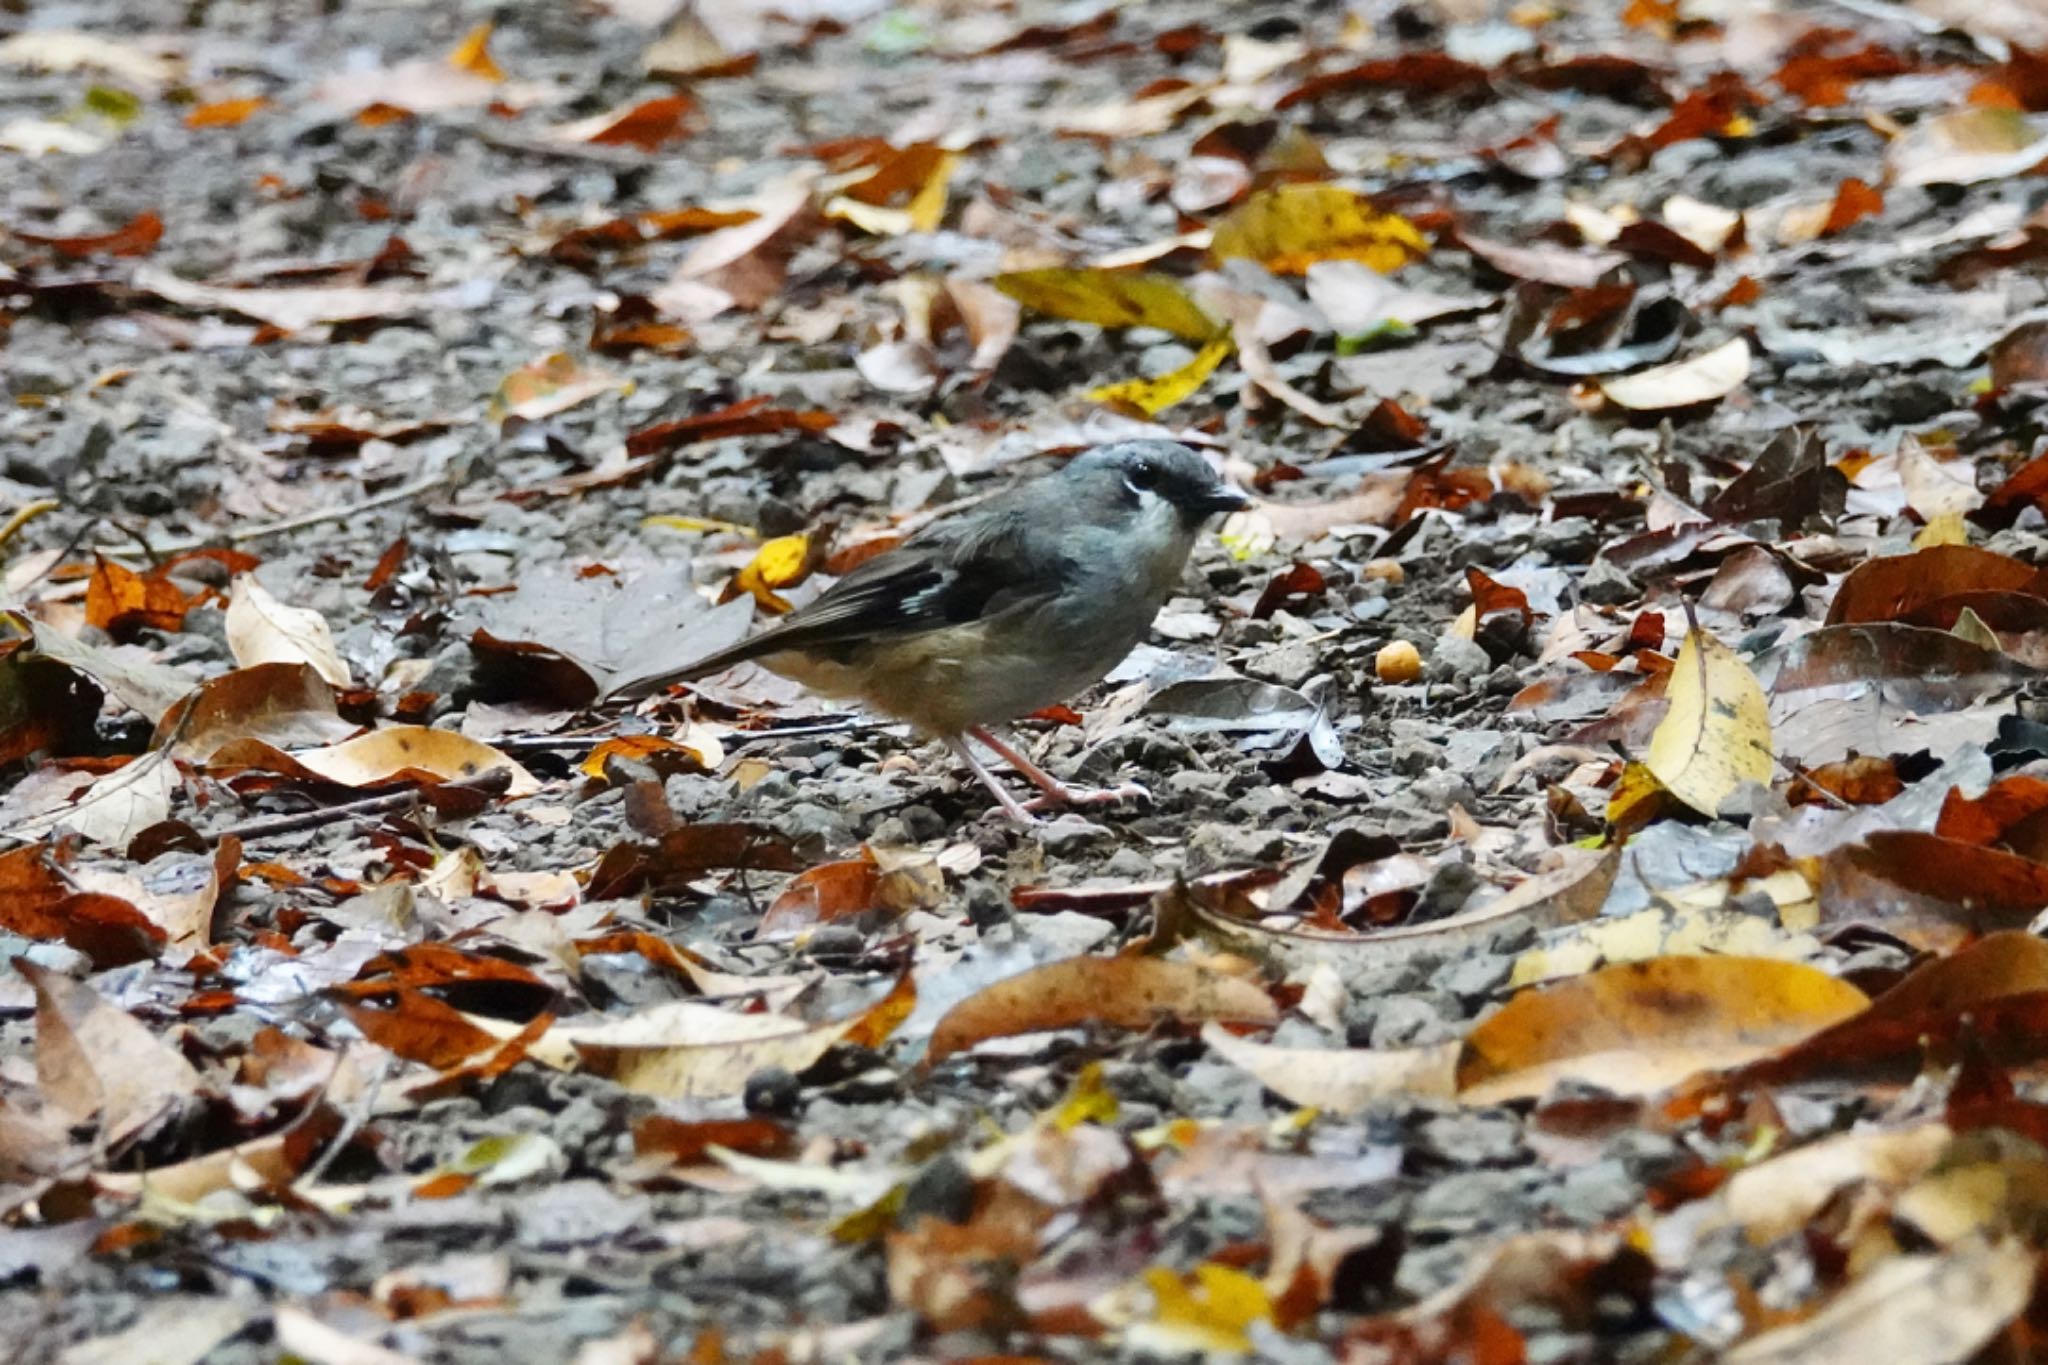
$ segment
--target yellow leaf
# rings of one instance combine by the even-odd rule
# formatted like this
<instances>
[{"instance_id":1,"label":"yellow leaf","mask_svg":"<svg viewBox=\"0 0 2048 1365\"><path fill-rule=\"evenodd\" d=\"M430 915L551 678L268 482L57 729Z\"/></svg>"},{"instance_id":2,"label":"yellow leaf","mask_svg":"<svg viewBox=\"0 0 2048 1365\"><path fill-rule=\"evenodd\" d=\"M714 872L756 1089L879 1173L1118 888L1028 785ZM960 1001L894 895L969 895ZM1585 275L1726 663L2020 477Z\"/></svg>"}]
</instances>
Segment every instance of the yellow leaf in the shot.
<instances>
[{"instance_id":1,"label":"yellow leaf","mask_svg":"<svg viewBox=\"0 0 2048 1365\"><path fill-rule=\"evenodd\" d=\"M1622 1094L1653 1094L1701 1071L1741 1065L1804 1039L1865 1009L1869 999L1857 988L1806 964L1772 958L1684 955L1613 965L1580 977L1521 992L1468 1033L1456 1064L1458 1094L1469 1104L1542 1096L1560 1081L1584 1082Z\"/></svg>"},{"instance_id":2,"label":"yellow leaf","mask_svg":"<svg viewBox=\"0 0 2048 1365\"><path fill-rule=\"evenodd\" d=\"M1249 1352L1253 1347L1246 1330L1253 1322L1273 1320L1273 1306L1260 1280L1230 1267L1206 1261L1195 1268L1192 1288L1179 1274L1165 1267L1152 1267L1143 1276L1155 1299L1154 1320L1133 1331L1133 1343L1146 1350Z\"/></svg>"},{"instance_id":3,"label":"yellow leaf","mask_svg":"<svg viewBox=\"0 0 2048 1365\"><path fill-rule=\"evenodd\" d=\"M1356 260L1384 274L1428 253L1427 238L1406 218L1377 210L1364 195L1328 184L1284 184L1258 193L1216 223L1211 250L1218 259L1241 257L1257 260L1279 274L1304 274L1310 264L1324 260Z\"/></svg>"},{"instance_id":4,"label":"yellow leaf","mask_svg":"<svg viewBox=\"0 0 2048 1365\"><path fill-rule=\"evenodd\" d=\"M1912 543L1915 550L1936 546L1969 544L1969 532L1961 512L1949 511L1936 514L1914 537Z\"/></svg>"},{"instance_id":5,"label":"yellow leaf","mask_svg":"<svg viewBox=\"0 0 2048 1365\"><path fill-rule=\"evenodd\" d=\"M1056 317L1114 327L1150 326L1168 331L1187 339L1206 342L1215 337L1223 325L1208 314L1175 278L1157 273L1078 268L1051 268L999 274L991 281L998 290L1035 310Z\"/></svg>"},{"instance_id":6,"label":"yellow leaf","mask_svg":"<svg viewBox=\"0 0 2048 1365\"><path fill-rule=\"evenodd\" d=\"M1675 798L1711 817L1748 781L1768 785L1775 771L1767 702L1758 680L1740 657L1709 633L1696 627L1687 632L1666 688L1670 709L1653 734L1643 764Z\"/></svg>"},{"instance_id":7,"label":"yellow leaf","mask_svg":"<svg viewBox=\"0 0 2048 1365\"><path fill-rule=\"evenodd\" d=\"M493 82L504 81L504 74L489 54L488 45L495 26L487 20L473 27L450 53L447 59L448 65L456 70Z\"/></svg>"},{"instance_id":8,"label":"yellow leaf","mask_svg":"<svg viewBox=\"0 0 2048 1365\"><path fill-rule=\"evenodd\" d=\"M772 539L761 546L752 561L739 572L728 586L723 600L731 600L743 592L752 595L763 610L776 614L784 614L792 609L792 604L778 594L777 590L797 585L807 578L811 569L808 535L796 534Z\"/></svg>"},{"instance_id":9,"label":"yellow leaf","mask_svg":"<svg viewBox=\"0 0 2048 1365\"><path fill-rule=\"evenodd\" d=\"M1094 401L1130 405L1151 416L1183 401L1196 393L1234 346L1227 333L1209 342L1186 364L1164 375L1149 379L1136 379L1100 387L1088 392L1087 397Z\"/></svg>"},{"instance_id":10,"label":"yellow leaf","mask_svg":"<svg viewBox=\"0 0 2048 1365\"><path fill-rule=\"evenodd\" d=\"M949 152L940 158L932 173L912 199L908 207L909 220L914 230L924 232L936 231L944 217L949 184L960 159L957 153Z\"/></svg>"},{"instance_id":11,"label":"yellow leaf","mask_svg":"<svg viewBox=\"0 0 2048 1365\"><path fill-rule=\"evenodd\" d=\"M1606 824L1619 835L1630 833L1669 813L1667 802L1670 794L1642 762L1631 761L1626 764L1609 795L1605 815Z\"/></svg>"},{"instance_id":12,"label":"yellow leaf","mask_svg":"<svg viewBox=\"0 0 2048 1365\"><path fill-rule=\"evenodd\" d=\"M1104 1084L1101 1062L1090 1062L1083 1069L1051 1118L1052 1125L1061 1131L1067 1131L1086 1122L1113 1123L1118 1116L1119 1106L1115 1096Z\"/></svg>"},{"instance_id":13,"label":"yellow leaf","mask_svg":"<svg viewBox=\"0 0 2048 1365\"><path fill-rule=\"evenodd\" d=\"M759 533L751 527L718 519L677 514L660 514L645 517L641 524L646 527L659 527L687 533L713 533L732 534L753 538Z\"/></svg>"}]
</instances>

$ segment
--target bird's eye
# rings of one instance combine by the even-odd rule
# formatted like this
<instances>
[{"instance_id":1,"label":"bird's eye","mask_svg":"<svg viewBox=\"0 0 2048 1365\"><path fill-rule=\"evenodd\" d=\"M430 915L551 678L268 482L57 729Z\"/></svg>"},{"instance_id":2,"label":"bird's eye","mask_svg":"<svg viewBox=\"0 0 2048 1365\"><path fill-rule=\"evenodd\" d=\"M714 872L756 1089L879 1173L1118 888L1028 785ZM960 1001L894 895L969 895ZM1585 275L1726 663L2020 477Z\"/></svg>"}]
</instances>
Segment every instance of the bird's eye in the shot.
<instances>
[{"instance_id":1,"label":"bird's eye","mask_svg":"<svg viewBox=\"0 0 2048 1365\"><path fill-rule=\"evenodd\" d=\"M1149 462L1140 461L1131 465L1126 474L1125 479L1126 485L1135 492L1144 492L1152 489L1156 485L1158 474L1157 468Z\"/></svg>"}]
</instances>

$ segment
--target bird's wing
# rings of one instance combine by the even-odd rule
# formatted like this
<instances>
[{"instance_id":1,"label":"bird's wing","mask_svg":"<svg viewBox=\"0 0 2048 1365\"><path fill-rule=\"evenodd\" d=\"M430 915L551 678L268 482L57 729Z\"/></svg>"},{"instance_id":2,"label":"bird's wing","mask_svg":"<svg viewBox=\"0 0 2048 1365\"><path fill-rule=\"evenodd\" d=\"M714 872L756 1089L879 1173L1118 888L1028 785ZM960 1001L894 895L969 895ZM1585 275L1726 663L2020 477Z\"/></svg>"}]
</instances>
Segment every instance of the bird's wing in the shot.
<instances>
[{"instance_id":1,"label":"bird's wing","mask_svg":"<svg viewBox=\"0 0 2048 1365\"><path fill-rule=\"evenodd\" d=\"M1055 540L1023 534L1024 520L1013 516L984 516L964 522L940 522L913 539L856 567L817 598L759 634L665 676L636 682L618 695L646 695L669 684L715 673L738 663L789 650L823 651L970 623L1052 598L1066 577L1065 559Z\"/></svg>"}]
</instances>

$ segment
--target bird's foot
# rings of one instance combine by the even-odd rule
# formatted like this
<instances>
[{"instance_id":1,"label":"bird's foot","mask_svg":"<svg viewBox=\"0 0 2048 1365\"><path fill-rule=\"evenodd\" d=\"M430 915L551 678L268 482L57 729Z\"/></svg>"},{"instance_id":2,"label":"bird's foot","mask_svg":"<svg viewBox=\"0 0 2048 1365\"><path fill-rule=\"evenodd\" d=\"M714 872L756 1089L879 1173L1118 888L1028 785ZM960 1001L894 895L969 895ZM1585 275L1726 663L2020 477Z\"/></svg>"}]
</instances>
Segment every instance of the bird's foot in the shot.
<instances>
[{"instance_id":1,"label":"bird's foot","mask_svg":"<svg viewBox=\"0 0 2048 1365\"><path fill-rule=\"evenodd\" d=\"M1151 800L1149 790L1136 783L1124 783L1113 787L1099 788L1079 787L1059 782L1056 788L1048 788L1043 795L1023 803L1023 809L1028 812L1071 807L1101 806L1133 801L1149 804Z\"/></svg>"}]
</instances>

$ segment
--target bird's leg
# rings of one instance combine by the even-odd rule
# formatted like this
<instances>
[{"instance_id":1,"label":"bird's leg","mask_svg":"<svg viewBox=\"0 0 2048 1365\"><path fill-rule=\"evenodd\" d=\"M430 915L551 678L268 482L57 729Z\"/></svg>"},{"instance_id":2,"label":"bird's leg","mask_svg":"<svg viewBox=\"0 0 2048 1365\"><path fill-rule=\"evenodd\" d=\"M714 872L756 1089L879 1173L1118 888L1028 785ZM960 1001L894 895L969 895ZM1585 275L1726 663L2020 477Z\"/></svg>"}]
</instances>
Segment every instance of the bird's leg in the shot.
<instances>
[{"instance_id":1,"label":"bird's leg","mask_svg":"<svg viewBox=\"0 0 2048 1365\"><path fill-rule=\"evenodd\" d=\"M1006 790L975 754L962 736L948 736L944 741L960 760L993 794L1001 808L1014 820L1022 824L1030 825L1039 823L1035 815Z\"/></svg>"},{"instance_id":2,"label":"bird's leg","mask_svg":"<svg viewBox=\"0 0 2048 1365\"><path fill-rule=\"evenodd\" d=\"M966 734L997 755L1045 795L1041 798L1025 804L1027 809L1042 809L1054 805L1090 805L1109 804L1128 799L1149 799L1149 793L1142 787L1130 782L1113 788L1088 788L1068 785L1039 767L1024 755L1020 748L1008 742L986 727L973 727Z\"/></svg>"}]
</instances>

